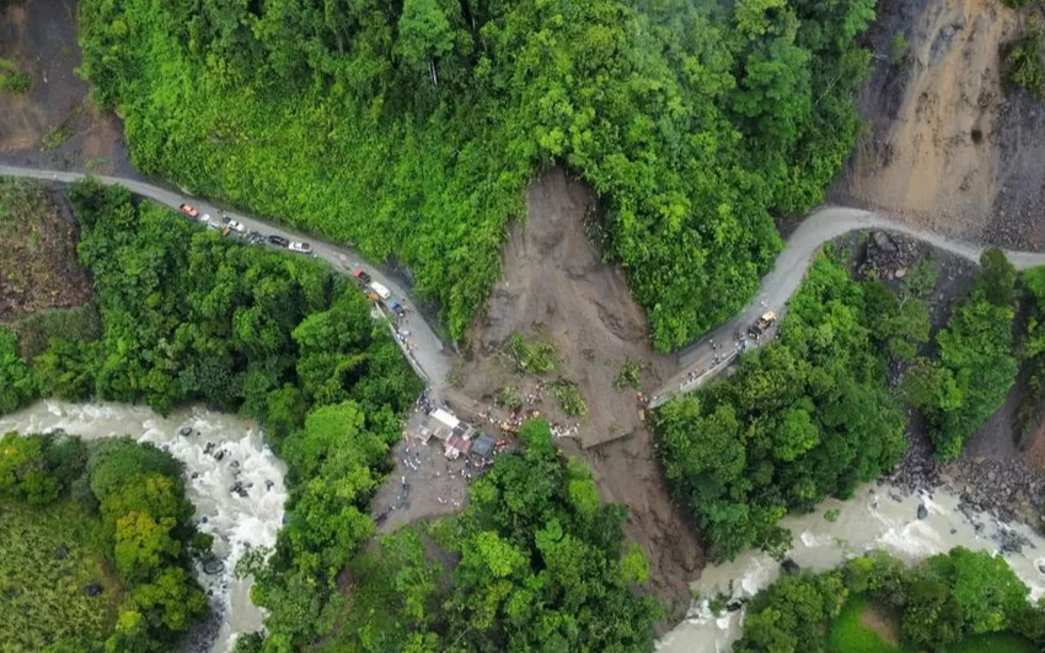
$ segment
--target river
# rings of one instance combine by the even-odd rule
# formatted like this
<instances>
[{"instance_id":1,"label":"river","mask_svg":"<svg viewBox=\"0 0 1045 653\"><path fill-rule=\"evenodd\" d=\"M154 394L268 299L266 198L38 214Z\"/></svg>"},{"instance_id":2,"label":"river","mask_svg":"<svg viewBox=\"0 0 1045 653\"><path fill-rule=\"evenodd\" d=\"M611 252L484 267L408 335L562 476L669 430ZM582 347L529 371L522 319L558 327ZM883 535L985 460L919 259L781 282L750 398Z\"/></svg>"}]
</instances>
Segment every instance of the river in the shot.
<instances>
[{"instance_id":1,"label":"river","mask_svg":"<svg viewBox=\"0 0 1045 653\"><path fill-rule=\"evenodd\" d=\"M813 514L786 517L782 523L794 533L794 549L787 555L804 569L827 570L843 560L871 549L883 549L910 563L957 546L997 552L1003 536L1010 540L1022 538L1022 551L1005 553L1005 558L1017 574L1030 587L1033 599L1045 594L1045 576L1039 568L1045 568L1045 540L1024 526L1004 526L986 514L972 514L971 520L958 510L958 497L944 493L905 496L903 491L887 485L870 484L861 488L849 501L828 500ZM708 608L708 599L718 592L731 593L734 598L750 597L773 582L780 575L780 564L767 555L757 552L745 552L733 562L706 567L691 587L702 599L694 602L687 619L658 643L658 653L727 653L741 632L744 610L714 616ZM924 505L928 513L924 519L918 519L919 505ZM838 511L834 522L824 518L827 511Z\"/></svg>"},{"instance_id":2,"label":"river","mask_svg":"<svg viewBox=\"0 0 1045 653\"><path fill-rule=\"evenodd\" d=\"M249 600L250 579L237 579L233 572L237 559L251 547L273 546L283 518L285 465L265 446L258 423L196 407L180 408L164 419L146 407L109 403L77 404L48 400L0 418L0 431L43 432L59 429L90 440L124 434L166 449L186 466L188 498L194 503L199 530L215 536L214 553L225 563L222 572L208 576L200 567L197 575L212 598L212 605L221 620L210 651L220 653L229 651L236 635L261 629L264 613ZM822 570L869 549L882 548L911 563L958 546L998 551L1001 534L1009 530L1023 540L1022 551L1005 553L1006 560L1031 589L1033 599L1045 594L1045 540L1023 526L1007 527L985 514L973 514L971 519L958 510L958 497L945 493L909 495L888 485L868 484L847 501L829 500L812 514L787 517L782 523L793 532L795 546L788 556L804 568ZM751 596L770 584L780 573L780 564L765 554L748 551L730 563L706 567L691 588L704 599L695 602L686 620L658 643L659 653L726 653L740 634L744 610L711 615L707 599L721 591L735 598ZM926 506L926 518L918 519L919 505ZM243 486L243 493L229 491L238 482ZM830 520L824 517L829 511L838 513ZM191 435L179 434L188 426Z\"/></svg>"},{"instance_id":3,"label":"river","mask_svg":"<svg viewBox=\"0 0 1045 653\"><path fill-rule=\"evenodd\" d=\"M164 418L145 407L111 403L77 404L48 400L0 418L0 434L13 430L23 433L44 432L60 429L88 440L124 435L166 449L186 466L186 494L195 507L199 530L214 537L213 553L225 564L219 573L206 574L198 564L198 578L211 598L212 609L218 617L217 631L210 650L214 653L224 653L231 649L236 634L253 632L262 629L263 612L250 601L250 579L236 579L234 572L235 563L249 547L273 546L283 518L286 493L284 482L285 466L263 442L261 430L255 422L193 406L180 408ZM191 435L179 434L186 428L191 429ZM230 491L238 483L243 491Z\"/></svg>"}]
</instances>

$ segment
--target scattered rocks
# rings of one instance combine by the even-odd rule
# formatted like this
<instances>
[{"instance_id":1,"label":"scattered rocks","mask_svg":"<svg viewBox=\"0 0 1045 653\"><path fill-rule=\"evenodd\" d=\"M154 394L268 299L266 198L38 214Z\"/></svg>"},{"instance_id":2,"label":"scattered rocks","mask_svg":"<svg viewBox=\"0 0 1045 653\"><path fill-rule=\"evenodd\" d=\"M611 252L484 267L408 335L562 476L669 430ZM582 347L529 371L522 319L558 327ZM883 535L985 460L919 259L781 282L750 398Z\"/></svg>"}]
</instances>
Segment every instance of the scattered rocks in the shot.
<instances>
[{"instance_id":1,"label":"scattered rocks","mask_svg":"<svg viewBox=\"0 0 1045 653\"><path fill-rule=\"evenodd\" d=\"M732 600L726 603L726 608L727 612L736 612L740 610L746 602L740 599L735 599L737 600Z\"/></svg>"},{"instance_id":2,"label":"scattered rocks","mask_svg":"<svg viewBox=\"0 0 1045 653\"><path fill-rule=\"evenodd\" d=\"M246 498L249 496L248 487L250 487L250 484L245 485L245 484L237 480L229 489L230 493L236 494L242 498Z\"/></svg>"},{"instance_id":3,"label":"scattered rocks","mask_svg":"<svg viewBox=\"0 0 1045 653\"><path fill-rule=\"evenodd\" d=\"M1002 553L1022 553L1023 547L1030 544L1029 539L1016 532L1014 529L1002 527L999 531L996 538L999 548Z\"/></svg>"}]
</instances>

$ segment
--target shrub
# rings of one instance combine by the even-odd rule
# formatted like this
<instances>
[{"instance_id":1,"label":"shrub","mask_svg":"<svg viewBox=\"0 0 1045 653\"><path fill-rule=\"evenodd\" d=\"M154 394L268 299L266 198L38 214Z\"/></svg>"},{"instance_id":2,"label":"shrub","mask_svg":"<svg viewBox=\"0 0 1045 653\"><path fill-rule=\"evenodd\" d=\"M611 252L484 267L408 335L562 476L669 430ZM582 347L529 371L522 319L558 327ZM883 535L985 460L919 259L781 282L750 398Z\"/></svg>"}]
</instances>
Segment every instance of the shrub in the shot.
<instances>
[{"instance_id":1,"label":"shrub","mask_svg":"<svg viewBox=\"0 0 1045 653\"><path fill-rule=\"evenodd\" d=\"M544 339L544 331L535 338L527 338L517 332L512 334L509 340L507 354L515 364L518 371L525 374L542 374L554 371L557 357L554 345Z\"/></svg>"},{"instance_id":2,"label":"shrub","mask_svg":"<svg viewBox=\"0 0 1045 653\"><path fill-rule=\"evenodd\" d=\"M1024 35L1009 47L1005 57L1005 78L1009 87L1016 87L1023 88L1031 95L1040 99L1045 98L1045 61L1041 48L1043 31L1041 26L1033 25L1026 31Z\"/></svg>"}]
</instances>

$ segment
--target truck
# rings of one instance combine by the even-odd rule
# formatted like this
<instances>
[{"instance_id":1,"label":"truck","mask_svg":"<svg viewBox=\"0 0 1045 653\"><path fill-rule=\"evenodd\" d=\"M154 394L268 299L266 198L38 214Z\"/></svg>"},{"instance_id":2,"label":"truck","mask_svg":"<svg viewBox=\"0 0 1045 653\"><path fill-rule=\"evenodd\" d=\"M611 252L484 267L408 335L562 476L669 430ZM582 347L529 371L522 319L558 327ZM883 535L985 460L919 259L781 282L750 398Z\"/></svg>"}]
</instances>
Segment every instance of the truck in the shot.
<instances>
[{"instance_id":1,"label":"truck","mask_svg":"<svg viewBox=\"0 0 1045 653\"><path fill-rule=\"evenodd\" d=\"M387 300L391 297L391 293L389 289L385 286L379 282L374 281L370 283L370 288L383 300Z\"/></svg>"},{"instance_id":2,"label":"truck","mask_svg":"<svg viewBox=\"0 0 1045 653\"><path fill-rule=\"evenodd\" d=\"M754 324L752 324L748 331L749 335L754 338L760 338L777 320L776 314L772 311L767 311L758 318Z\"/></svg>"}]
</instances>

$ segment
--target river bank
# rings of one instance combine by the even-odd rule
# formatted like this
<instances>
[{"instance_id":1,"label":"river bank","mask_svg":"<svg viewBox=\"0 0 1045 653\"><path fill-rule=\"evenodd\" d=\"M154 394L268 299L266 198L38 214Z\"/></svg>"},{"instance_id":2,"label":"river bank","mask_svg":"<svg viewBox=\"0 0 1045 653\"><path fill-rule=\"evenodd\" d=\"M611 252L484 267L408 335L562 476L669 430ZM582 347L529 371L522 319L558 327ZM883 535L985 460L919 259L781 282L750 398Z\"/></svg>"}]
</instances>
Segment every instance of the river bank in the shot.
<instances>
[{"instance_id":1,"label":"river bank","mask_svg":"<svg viewBox=\"0 0 1045 653\"><path fill-rule=\"evenodd\" d=\"M127 435L141 442L148 442L168 451L185 465L187 496L196 508L195 517L200 531L214 536L214 560L205 565L197 563L197 576L211 600L212 618L192 631L184 649L188 653L224 653L231 650L236 635L261 630L264 612L250 601L251 579L238 579L233 571L238 560L250 548L273 546L282 522L286 497L284 482L285 466L264 443L262 432L257 423L194 406L179 408L165 418L144 407L110 403L80 404L46 400L0 418L0 434L13 430L25 433L61 430L88 440Z\"/></svg>"},{"instance_id":2,"label":"river bank","mask_svg":"<svg viewBox=\"0 0 1045 653\"><path fill-rule=\"evenodd\" d=\"M872 549L884 549L910 563L957 546L997 552L1005 557L1016 573L1031 589L1033 600L1045 594L1045 539L1024 525L1008 525L985 512L969 512L963 509L961 497L946 491L907 493L904 488L886 483L861 486L849 501L827 500L812 514L786 517L781 523L794 533L794 546L783 565L762 552L748 551L731 562L705 567L699 579L690 584L695 600L685 620L657 644L660 653L717 653L728 650L741 631L745 602L780 576L783 566L825 570L833 567L845 559ZM726 606L716 614L711 611L713 602Z\"/></svg>"}]
</instances>

